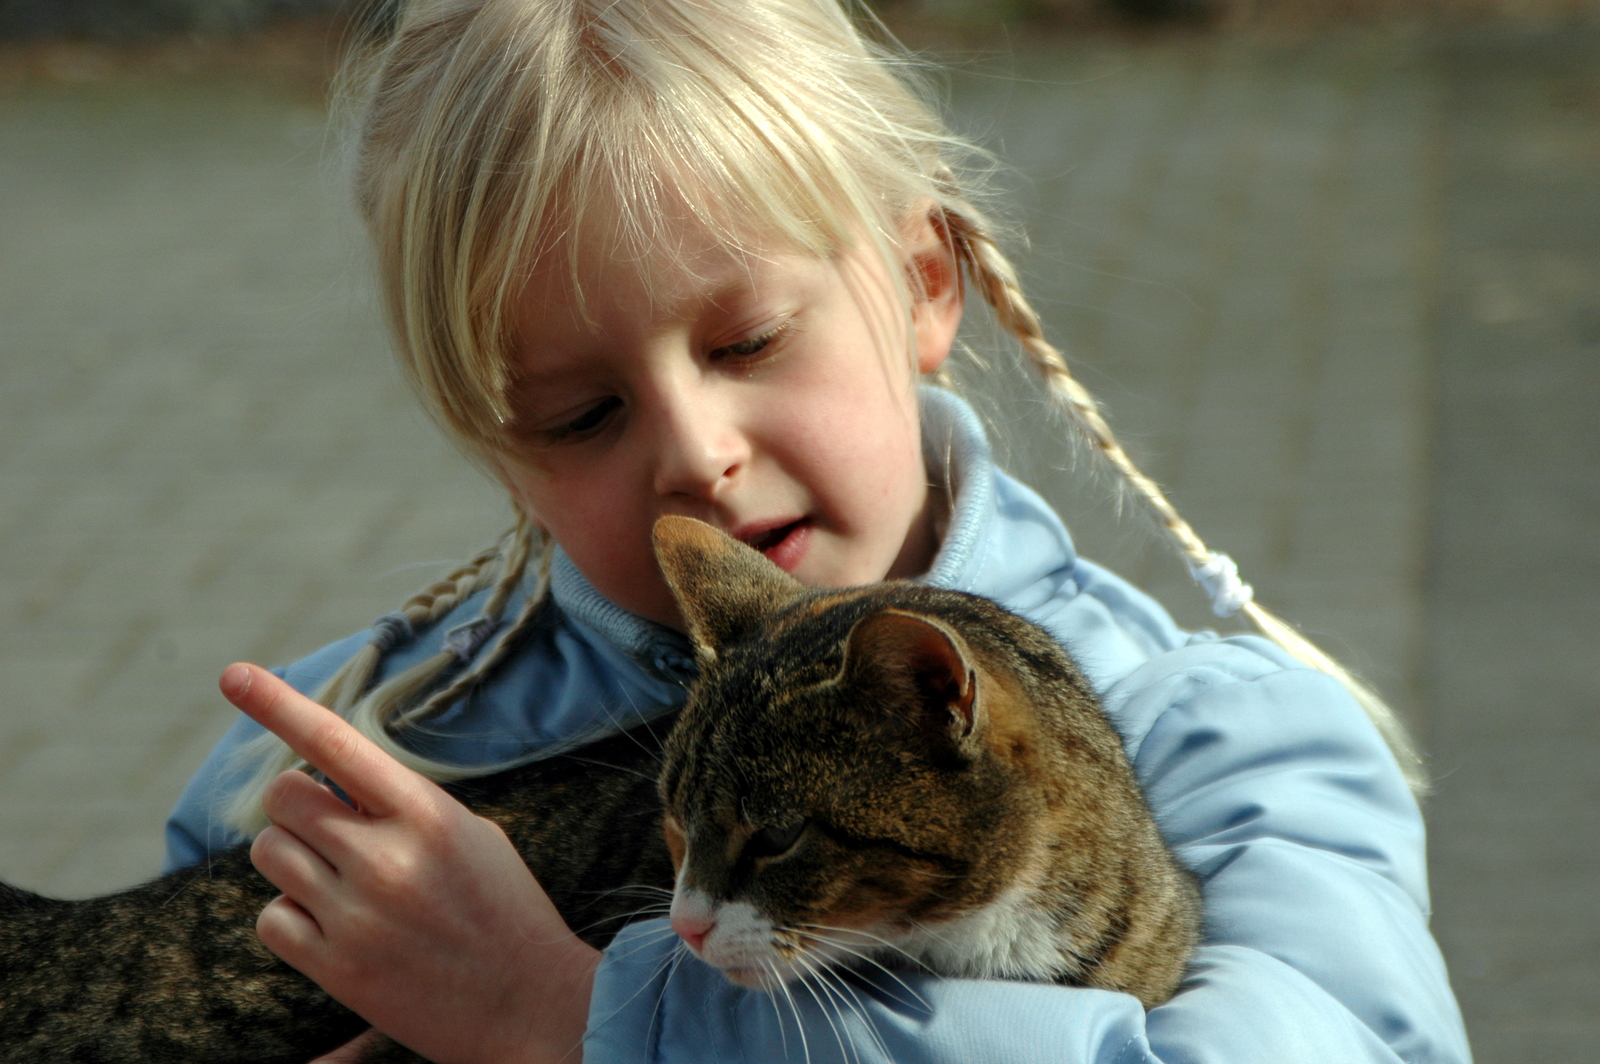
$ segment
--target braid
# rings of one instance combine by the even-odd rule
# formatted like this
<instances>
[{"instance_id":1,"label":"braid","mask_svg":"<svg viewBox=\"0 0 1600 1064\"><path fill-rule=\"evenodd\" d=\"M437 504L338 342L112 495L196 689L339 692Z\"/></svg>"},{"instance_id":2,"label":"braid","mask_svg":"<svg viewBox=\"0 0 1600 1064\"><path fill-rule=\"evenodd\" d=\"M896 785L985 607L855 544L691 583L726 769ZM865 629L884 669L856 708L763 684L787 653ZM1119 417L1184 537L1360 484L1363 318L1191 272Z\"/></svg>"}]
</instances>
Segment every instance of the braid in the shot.
<instances>
[{"instance_id":1,"label":"braid","mask_svg":"<svg viewBox=\"0 0 1600 1064\"><path fill-rule=\"evenodd\" d=\"M1042 378L1052 404L1069 419L1086 443L1118 474L1182 555L1196 577L1218 565L1220 556L1213 554L1156 483L1139 469L1113 434L1096 400L1071 372L1061 352L1046 340L1039 316L1026 299L1014 268L985 229L959 211L946 210L944 222L954 251L1001 326L1016 339L1035 372ZM1383 736L1414 793L1425 793L1428 780L1405 728L1382 698L1283 620L1253 601L1248 599L1238 605L1263 635L1300 661L1339 680L1350 691Z\"/></svg>"},{"instance_id":2,"label":"braid","mask_svg":"<svg viewBox=\"0 0 1600 1064\"><path fill-rule=\"evenodd\" d=\"M546 597L550 543L520 512L517 521L493 551L500 564L479 586L491 588L480 615L481 622L498 628L507 601L522 582L536 547L541 552L541 578L511 626L502 631L489 649L472 655L472 664L447 684L438 686L442 677L462 662L456 651L447 645L430 657L380 684L354 706L348 718L362 733L397 760L423 774L442 781L496 772L502 765L462 766L423 757L397 740L404 730L446 709L484 679L526 627ZM433 621L443 617L445 611L433 614Z\"/></svg>"},{"instance_id":3,"label":"braid","mask_svg":"<svg viewBox=\"0 0 1600 1064\"><path fill-rule=\"evenodd\" d=\"M520 537L520 557L515 568L515 579L501 581L485 608L485 615L498 619L503 612L506 599L521 581L534 551L538 548L538 580L510 625L504 628L487 648L475 656L471 667L415 707L394 715L385 731L397 732L425 721L453 704L484 680L501 662L507 653L518 641L548 597L554 543L546 537L533 534L529 525L529 534Z\"/></svg>"},{"instance_id":4,"label":"braid","mask_svg":"<svg viewBox=\"0 0 1600 1064\"><path fill-rule=\"evenodd\" d=\"M461 601L488 586L492 563L499 558L506 536L501 541L484 550L446 576L412 595L398 611L413 630L429 626L453 610ZM369 642L348 661L316 692L315 700L348 718L351 709L367 690L382 656L383 648Z\"/></svg>"},{"instance_id":5,"label":"braid","mask_svg":"<svg viewBox=\"0 0 1600 1064\"><path fill-rule=\"evenodd\" d=\"M396 741L398 733L451 705L498 666L547 598L552 543L520 513L514 526L492 546L440 580L411 596L394 616L413 630L436 624L470 596L490 588L481 617L497 627L510 598L524 578L530 559L539 552L539 580L514 619L464 672L426 698L444 674L461 663L456 653L447 647L368 691L386 648L375 642L366 643L314 693L313 699L340 714L393 757L422 774L445 781L498 771L504 765L460 766L423 757ZM267 733L240 746L235 764L253 766L251 778L237 791L224 814L229 825L252 835L268 824L260 803L267 784L282 771L306 767L306 763L275 735Z\"/></svg>"}]
</instances>

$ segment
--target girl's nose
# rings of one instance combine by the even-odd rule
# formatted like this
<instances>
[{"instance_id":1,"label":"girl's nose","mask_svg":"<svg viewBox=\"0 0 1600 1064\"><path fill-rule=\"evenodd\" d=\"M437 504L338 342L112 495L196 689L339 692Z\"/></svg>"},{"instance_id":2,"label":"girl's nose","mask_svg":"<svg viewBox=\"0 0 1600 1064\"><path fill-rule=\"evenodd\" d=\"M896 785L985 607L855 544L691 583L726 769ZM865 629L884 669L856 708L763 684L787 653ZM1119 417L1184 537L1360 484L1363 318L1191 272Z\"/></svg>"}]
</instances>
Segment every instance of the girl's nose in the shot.
<instances>
[{"instance_id":1,"label":"girl's nose","mask_svg":"<svg viewBox=\"0 0 1600 1064\"><path fill-rule=\"evenodd\" d=\"M660 420L655 487L661 495L683 495L710 500L737 477L750 457L749 442L724 404L705 394L705 389L686 388L664 400Z\"/></svg>"}]
</instances>

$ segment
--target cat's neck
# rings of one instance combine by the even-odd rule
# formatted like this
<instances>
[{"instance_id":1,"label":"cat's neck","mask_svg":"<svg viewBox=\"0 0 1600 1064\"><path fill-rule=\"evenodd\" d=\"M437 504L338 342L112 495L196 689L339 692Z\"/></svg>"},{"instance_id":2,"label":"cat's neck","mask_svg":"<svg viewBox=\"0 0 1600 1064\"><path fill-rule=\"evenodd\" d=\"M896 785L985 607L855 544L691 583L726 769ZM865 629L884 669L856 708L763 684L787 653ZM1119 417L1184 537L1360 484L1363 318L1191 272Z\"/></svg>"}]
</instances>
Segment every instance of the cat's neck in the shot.
<instances>
[{"instance_id":1,"label":"cat's neck","mask_svg":"<svg viewBox=\"0 0 1600 1064\"><path fill-rule=\"evenodd\" d=\"M1066 952L1073 945L1058 916L1041 909L1036 885L1015 884L987 906L932 928L918 927L900 946L917 963L944 974L966 978L1053 981L1064 973Z\"/></svg>"}]
</instances>

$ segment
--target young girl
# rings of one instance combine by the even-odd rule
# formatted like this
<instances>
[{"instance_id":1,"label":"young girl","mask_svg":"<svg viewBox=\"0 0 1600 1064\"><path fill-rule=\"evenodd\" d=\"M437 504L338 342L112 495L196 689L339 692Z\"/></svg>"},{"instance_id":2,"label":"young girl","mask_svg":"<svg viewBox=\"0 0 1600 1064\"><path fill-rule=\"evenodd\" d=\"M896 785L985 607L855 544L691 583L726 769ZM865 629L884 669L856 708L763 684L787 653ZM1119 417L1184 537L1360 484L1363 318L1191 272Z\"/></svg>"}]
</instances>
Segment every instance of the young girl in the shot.
<instances>
[{"instance_id":1,"label":"young girl","mask_svg":"<svg viewBox=\"0 0 1600 1064\"><path fill-rule=\"evenodd\" d=\"M170 863L188 864L257 830L256 865L285 893L261 915L263 941L385 1032L437 1061L544 1061L701 1063L851 1057L905 1061L1466 1061L1465 1036L1428 923L1421 818L1404 776L1416 763L1381 704L1254 602L1225 557L1212 554L1128 458L1041 329L959 171L968 154L835 0L414 0L381 57L361 129L357 182L402 360L430 410L507 486L522 518L502 542L362 633L272 675L248 665L229 668L222 688L247 713L189 785L169 825ZM843 1016L796 993L793 1016L679 952L662 920L640 920L598 954L573 937L502 835L427 782L557 753L677 708L693 666L677 612L652 559L650 528L662 513L691 514L731 532L807 583L829 587L903 577L987 595L1053 631L1095 681L1170 842L1203 882L1207 936L1177 997L1146 1014L1131 996L1078 988L905 976L921 1002L867 994ZM1223 614L1243 610L1267 637L1184 633L1142 593L1076 554L1061 522L1035 494L995 469L972 411L936 381L953 344L968 288L994 311L1063 413L1157 516ZM358 808L292 767L300 755L329 774Z\"/></svg>"}]
</instances>

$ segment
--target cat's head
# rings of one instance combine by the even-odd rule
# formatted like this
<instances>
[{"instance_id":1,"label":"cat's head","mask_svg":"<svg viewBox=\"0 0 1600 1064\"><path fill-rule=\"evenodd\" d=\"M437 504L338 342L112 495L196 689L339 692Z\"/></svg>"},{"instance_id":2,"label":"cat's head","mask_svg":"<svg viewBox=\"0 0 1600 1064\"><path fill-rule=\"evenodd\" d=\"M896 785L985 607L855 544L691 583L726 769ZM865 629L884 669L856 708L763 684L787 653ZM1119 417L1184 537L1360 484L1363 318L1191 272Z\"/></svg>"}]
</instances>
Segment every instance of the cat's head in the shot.
<instances>
[{"instance_id":1,"label":"cat's head","mask_svg":"<svg viewBox=\"0 0 1600 1064\"><path fill-rule=\"evenodd\" d=\"M656 552L696 645L701 674L667 749L661 784L667 838L677 870L672 925L695 952L741 985L771 989L820 966L895 950L912 955L1022 883L1042 859L1037 824L1050 801L1035 781L1041 733L1008 651L995 645L1018 637L1006 624L1019 621L983 600L901 582L843 590L807 589L750 548L697 521L664 517L656 526Z\"/></svg>"}]
</instances>

